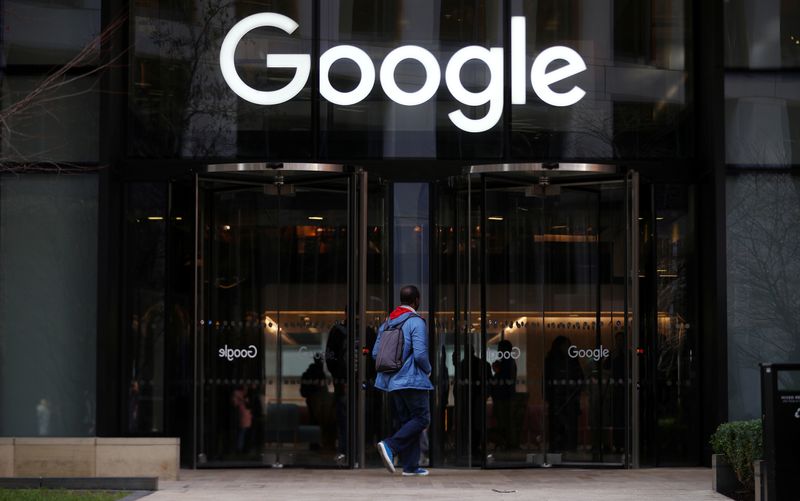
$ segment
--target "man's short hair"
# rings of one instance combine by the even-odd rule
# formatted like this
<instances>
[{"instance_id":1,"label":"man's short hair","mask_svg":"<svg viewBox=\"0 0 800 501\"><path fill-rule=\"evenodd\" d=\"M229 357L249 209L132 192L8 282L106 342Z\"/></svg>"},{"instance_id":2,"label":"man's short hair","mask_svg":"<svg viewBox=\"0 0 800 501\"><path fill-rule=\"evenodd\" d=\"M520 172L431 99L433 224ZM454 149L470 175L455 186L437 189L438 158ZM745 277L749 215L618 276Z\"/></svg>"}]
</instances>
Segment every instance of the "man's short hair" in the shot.
<instances>
[{"instance_id":1,"label":"man's short hair","mask_svg":"<svg viewBox=\"0 0 800 501\"><path fill-rule=\"evenodd\" d=\"M401 288L400 293L400 300L401 304L406 305L410 305L414 303L414 301L420 298L420 293L417 287L413 285L406 285Z\"/></svg>"}]
</instances>

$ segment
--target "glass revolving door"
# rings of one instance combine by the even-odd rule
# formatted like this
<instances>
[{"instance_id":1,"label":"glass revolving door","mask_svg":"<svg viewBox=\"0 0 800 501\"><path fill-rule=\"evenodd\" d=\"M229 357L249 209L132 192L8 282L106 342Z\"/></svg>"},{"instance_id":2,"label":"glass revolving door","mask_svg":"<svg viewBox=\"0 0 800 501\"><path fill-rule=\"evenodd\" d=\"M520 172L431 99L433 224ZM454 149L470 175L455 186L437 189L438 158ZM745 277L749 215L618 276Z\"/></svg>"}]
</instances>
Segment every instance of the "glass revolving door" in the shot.
<instances>
[{"instance_id":1,"label":"glass revolving door","mask_svg":"<svg viewBox=\"0 0 800 501\"><path fill-rule=\"evenodd\" d=\"M351 358L347 354L352 342L347 313L348 309L352 247L351 208L352 174L288 172L270 176L222 174L198 179L197 370L198 466L274 465L347 466L350 460Z\"/></svg>"}]
</instances>

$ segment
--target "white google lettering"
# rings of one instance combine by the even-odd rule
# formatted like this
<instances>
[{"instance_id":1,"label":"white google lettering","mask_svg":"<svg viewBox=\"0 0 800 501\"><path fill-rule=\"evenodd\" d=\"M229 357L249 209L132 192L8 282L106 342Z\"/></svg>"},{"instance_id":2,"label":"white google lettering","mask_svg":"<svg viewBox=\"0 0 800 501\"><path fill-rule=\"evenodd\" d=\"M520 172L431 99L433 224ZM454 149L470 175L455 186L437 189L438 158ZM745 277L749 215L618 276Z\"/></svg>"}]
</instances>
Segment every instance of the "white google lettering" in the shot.
<instances>
[{"instance_id":1,"label":"white google lettering","mask_svg":"<svg viewBox=\"0 0 800 501\"><path fill-rule=\"evenodd\" d=\"M434 96L439 86L441 79L441 70L435 56L422 47L407 45L395 49L388 54L381 65L380 74L380 81L385 93L391 100L405 106L414 106L426 102ZM414 92L406 92L399 88L394 77L396 68L399 63L407 59L414 59L423 65L426 73L426 81L420 89Z\"/></svg>"},{"instance_id":2,"label":"white google lettering","mask_svg":"<svg viewBox=\"0 0 800 501\"><path fill-rule=\"evenodd\" d=\"M242 98L255 104L264 105L274 105L288 101L297 95L305 85L310 73L310 56L306 54L267 54L266 59L266 68L295 68L297 72L291 82L281 89L273 91L259 91L247 85L239 76L235 68L234 57L236 48L243 37L255 28L264 27L273 27L278 28L289 34L293 33L299 26L294 20L280 14L272 13L260 13L246 17L235 25L224 38L220 53L220 66L223 77L231 89Z\"/></svg>"},{"instance_id":3,"label":"white google lettering","mask_svg":"<svg viewBox=\"0 0 800 501\"><path fill-rule=\"evenodd\" d=\"M220 358L224 358L230 361L241 358L255 358L258 352L257 347L253 345L251 345L246 348L239 349L229 348L227 344L224 347L219 349L218 353Z\"/></svg>"},{"instance_id":4,"label":"white google lettering","mask_svg":"<svg viewBox=\"0 0 800 501\"><path fill-rule=\"evenodd\" d=\"M459 128L467 132L477 133L488 130L496 124L502 115L503 107L503 84L502 80L503 64L503 50L499 48L488 49L477 46L468 46L457 51L450 60L446 68L445 79L448 88L455 99L468 106L480 106L490 102L488 113L481 119L476 120L467 118L461 110L450 113L448 117ZM488 66L490 74L489 83L483 91L476 93L466 90L462 83L460 73L463 66L468 60L481 60Z\"/></svg>"},{"instance_id":5,"label":"white google lettering","mask_svg":"<svg viewBox=\"0 0 800 501\"><path fill-rule=\"evenodd\" d=\"M531 71L531 81L534 91L543 101L554 106L561 107L571 106L584 98L585 92L577 86L566 92L560 93L553 91L550 85L587 70L586 64L578 53L568 47L556 46L545 50L534 60ZM568 64L548 73L546 68L555 60L564 60Z\"/></svg>"},{"instance_id":6,"label":"white google lettering","mask_svg":"<svg viewBox=\"0 0 800 501\"><path fill-rule=\"evenodd\" d=\"M348 45L341 45L328 49L320 58L320 92L323 97L332 103L344 106L358 103L367 97L374 86L375 76L375 69L369 56L362 50L356 47ZM333 87L329 79L330 69L334 62L341 59L349 59L355 62L361 71L361 79L356 88L348 92L340 92Z\"/></svg>"},{"instance_id":7,"label":"white google lettering","mask_svg":"<svg viewBox=\"0 0 800 501\"><path fill-rule=\"evenodd\" d=\"M488 48L477 46L468 46L457 51L448 62L445 71L445 85L456 101L466 106L489 106L486 115L478 119L468 118L462 110L455 110L447 115L459 129L472 133L486 132L498 123L503 113L503 48ZM291 35L299 26L294 20L278 13L259 13L247 17L235 24L223 41L220 53L220 66L223 77L233 92L253 104L272 105L284 103L296 96L307 83L310 73L310 56L306 54L267 54L266 68L293 68L297 70L291 81L281 89L270 91L259 91L245 84L236 71L234 57L236 48L246 34L259 27L275 27ZM404 106L420 105L434 97L441 83L441 67L434 55L424 48L412 44L393 49L382 62L379 75L381 87L390 100ZM356 104L364 100L374 88L376 73L374 63L365 51L352 45L338 45L330 48L320 56L319 73L319 88L321 96L333 104L344 106ZM572 49L564 46L555 46L544 50L533 61L530 73L531 88L541 100L550 105L560 107L571 106L583 98L586 92L576 85L566 92L552 90L552 85L585 71L587 67L580 55ZM525 17L515 15L511 20L511 104L526 104L525 70L527 65L525 43ZM330 70L335 61L349 59L359 67L360 78L356 87L346 93L335 89L330 80ZM416 60L425 69L425 81L421 88L411 92L400 89L395 79L395 69L403 60ZM485 88L478 92L467 90L461 79L461 69L470 60L482 61L489 69L489 80ZM548 72L546 68L559 59L567 64Z\"/></svg>"},{"instance_id":8,"label":"white google lettering","mask_svg":"<svg viewBox=\"0 0 800 501\"><path fill-rule=\"evenodd\" d=\"M610 351L601 344L599 348L593 349L580 349L573 345L568 348L568 355L572 358L586 358L598 361L609 356Z\"/></svg>"}]
</instances>

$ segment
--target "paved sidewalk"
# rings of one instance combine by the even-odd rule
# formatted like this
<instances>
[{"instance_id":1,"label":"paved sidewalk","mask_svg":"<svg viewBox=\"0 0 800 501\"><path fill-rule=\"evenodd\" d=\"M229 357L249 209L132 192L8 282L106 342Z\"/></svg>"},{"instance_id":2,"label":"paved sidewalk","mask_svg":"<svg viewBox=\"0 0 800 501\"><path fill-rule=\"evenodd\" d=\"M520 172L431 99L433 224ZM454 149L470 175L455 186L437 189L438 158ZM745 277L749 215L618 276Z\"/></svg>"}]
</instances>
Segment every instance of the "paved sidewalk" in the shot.
<instances>
[{"instance_id":1,"label":"paved sidewalk","mask_svg":"<svg viewBox=\"0 0 800 501\"><path fill-rule=\"evenodd\" d=\"M316 470L287 468L282 470L182 470L180 481L162 481L159 486L161 490L146 497L144 501L190 500L195 501L211 500L215 501L278 500L314 501L407 500L425 501L430 499L466 501L475 500L590 501L679 501L725 500L729 498L711 492L711 470L702 468L681 469L602 470L535 469L515 470L470 470L432 469L429 478L404 478L397 474L393 476L382 469L358 470Z\"/></svg>"}]
</instances>

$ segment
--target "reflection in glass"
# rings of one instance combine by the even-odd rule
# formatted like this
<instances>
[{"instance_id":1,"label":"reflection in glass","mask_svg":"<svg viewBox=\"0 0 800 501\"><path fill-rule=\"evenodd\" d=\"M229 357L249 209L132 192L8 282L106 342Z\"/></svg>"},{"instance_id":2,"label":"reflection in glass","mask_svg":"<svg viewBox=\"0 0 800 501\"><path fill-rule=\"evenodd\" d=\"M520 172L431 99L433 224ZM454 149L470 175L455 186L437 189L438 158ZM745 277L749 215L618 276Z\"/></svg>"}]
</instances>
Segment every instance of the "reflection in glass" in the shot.
<instances>
[{"instance_id":1,"label":"reflection in glass","mask_svg":"<svg viewBox=\"0 0 800 501\"><path fill-rule=\"evenodd\" d=\"M756 73L734 73L725 76L725 121L726 163L751 167L785 167L800 163L800 77L794 74Z\"/></svg>"},{"instance_id":2,"label":"reflection in glass","mask_svg":"<svg viewBox=\"0 0 800 501\"><path fill-rule=\"evenodd\" d=\"M246 184L204 181L201 226L202 285L198 331L201 339L202 383L199 463L209 465L224 463L264 464L347 465L349 452L348 418L351 365L346 350L348 338L353 335L345 320L348 236L347 209L348 191L344 178L307 183Z\"/></svg>"},{"instance_id":3,"label":"reflection in glass","mask_svg":"<svg viewBox=\"0 0 800 501\"><path fill-rule=\"evenodd\" d=\"M126 432L135 435L164 432L164 422L166 323L166 273L167 252L166 241L168 187L165 183L133 183L126 186L126 211L124 236L127 253L126 257L125 296L123 315L125 326L124 343L128 354L123 371L123 376L126 386Z\"/></svg>"},{"instance_id":4,"label":"reflection in glass","mask_svg":"<svg viewBox=\"0 0 800 501\"><path fill-rule=\"evenodd\" d=\"M278 29L260 28L249 33L237 47L235 59L239 75L248 85L264 90L274 90L283 87L294 74L292 69L266 68L263 55L267 46L272 54L312 54L312 2L301 0L263 1L249 2L217 0L174 2L156 2L140 0L134 3L134 52L129 95L131 115L129 150L132 156L184 158L260 158L269 157L308 158L311 154L311 79L299 94L287 103L271 106L256 105L238 98L225 83L219 68L219 52L223 37L236 22L251 14L262 12L280 13L294 19L300 26L291 36Z\"/></svg>"},{"instance_id":5,"label":"reflection in glass","mask_svg":"<svg viewBox=\"0 0 800 501\"><path fill-rule=\"evenodd\" d=\"M456 102L443 82L446 63L456 51L466 46L502 47L502 2L484 0L473 2L452 1L406 0L383 2L345 0L331 0L321 3L320 49L322 53L334 46L346 44L357 46L368 54L376 68L394 48L404 45L417 45L430 52L438 61L442 75L436 95L422 104L411 106L400 105L388 99L378 77L367 98L357 104L346 106L336 105L320 98L320 156L337 159L397 157L426 158L496 158L502 155L502 121L486 132L475 134L465 132L456 127L447 115L461 109L469 119L479 119L487 114L490 105L467 106ZM399 89L410 92L422 88L428 76L424 68L419 62L405 61L399 64L393 74ZM332 66L329 78L334 88L343 92L354 89L362 77L358 67L350 61L339 61ZM484 90L493 78L486 64L472 60L461 73L465 88L474 93ZM493 81L499 84L503 75L495 75Z\"/></svg>"},{"instance_id":6,"label":"reflection in glass","mask_svg":"<svg viewBox=\"0 0 800 501\"><path fill-rule=\"evenodd\" d=\"M800 323L800 241L797 230L800 225L800 178L787 172L764 173L742 172L731 172L726 183L727 230L729 413L731 419L752 419L761 416L760 404L759 362L795 362L800 359L800 334L797 327Z\"/></svg>"},{"instance_id":7,"label":"reflection in glass","mask_svg":"<svg viewBox=\"0 0 800 501\"><path fill-rule=\"evenodd\" d=\"M432 414L432 452L436 464L458 466L481 466L483 461L483 430L485 403L482 378L491 374L480 345L479 319L480 315L479 270L480 249L478 245L480 225L473 224L479 219L480 185L468 186L468 178L454 178L434 185L436 193L434 240L434 252L431 262L432 271L431 280L434 297L431 298L434 315L429 323L436 354L432 359L434 370L433 378L437 389Z\"/></svg>"},{"instance_id":8,"label":"reflection in glass","mask_svg":"<svg viewBox=\"0 0 800 501\"><path fill-rule=\"evenodd\" d=\"M800 65L800 4L793 0L729 0L724 2L725 30L725 66L731 68L765 69L796 68Z\"/></svg>"},{"instance_id":9,"label":"reflection in glass","mask_svg":"<svg viewBox=\"0 0 800 501\"><path fill-rule=\"evenodd\" d=\"M520 158L621 158L684 157L691 153L690 130L687 113L691 86L686 65L688 39L686 2L595 1L591 0L567 2L558 0L532 1L512 0L511 15L526 17L526 52L529 59L552 45L564 45L577 51L587 63L588 70L552 87L562 93L577 85L588 94L574 106L556 108L544 104L528 86L525 106L513 106L512 111L511 155Z\"/></svg>"},{"instance_id":10,"label":"reflection in glass","mask_svg":"<svg viewBox=\"0 0 800 501\"><path fill-rule=\"evenodd\" d=\"M627 379L625 361L627 356L624 291L625 256L624 191L623 183L571 185L534 185L534 181L494 179L487 177L485 234L487 360L491 364L486 411L486 452L488 465L581 463L588 462L624 464L627 421L625 414Z\"/></svg>"},{"instance_id":11,"label":"reflection in glass","mask_svg":"<svg viewBox=\"0 0 800 501\"><path fill-rule=\"evenodd\" d=\"M3 32L0 57L7 65L41 65L49 68L55 65L66 63L72 59L100 32L101 16L101 0L57 0L53 1L3 0L2 5L3 16L0 20L0 28Z\"/></svg>"},{"instance_id":12,"label":"reflection in glass","mask_svg":"<svg viewBox=\"0 0 800 501\"><path fill-rule=\"evenodd\" d=\"M23 100L29 99L32 94L39 93L29 104L23 106L19 111L5 115L4 133L0 136L0 158L6 161L28 164L60 162L95 163L99 156L99 143L100 99L97 77L65 77L67 81L41 86L51 68L47 66L40 75L3 75L0 81L0 108L6 111Z\"/></svg>"},{"instance_id":13,"label":"reflection in glass","mask_svg":"<svg viewBox=\"0 0 800 501\"><path fill-rule=\"evenodd\" d=\"M691 209L689 187L684 185L656 185L655 190L655 230L657 293L657 335L653 347L657 358L655 362L655 410L657 417L657 463L661 465L676 464L696 464L701 440L697 417L699 402L697 363L697 338L695 331L694 285L692 281L693 255L694 214Z\"/></svg>"}]
</instances>

